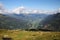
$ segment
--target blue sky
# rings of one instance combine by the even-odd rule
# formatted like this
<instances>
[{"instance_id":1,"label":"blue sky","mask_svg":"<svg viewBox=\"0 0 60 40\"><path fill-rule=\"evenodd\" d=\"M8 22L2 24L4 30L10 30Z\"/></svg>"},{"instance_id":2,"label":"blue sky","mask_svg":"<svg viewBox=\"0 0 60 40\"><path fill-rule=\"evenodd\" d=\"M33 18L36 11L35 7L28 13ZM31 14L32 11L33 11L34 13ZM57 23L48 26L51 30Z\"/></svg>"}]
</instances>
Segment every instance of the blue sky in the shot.
<instances>
[{"instance_id":1,"label":"blue sky","mask_svg":"<svg viewBox=\"0 0 60 40\"><path fill-rule=\"evenodd\" d=\"M2 2L6 8L11 10L18 7L22 6L22 5L27 8L31 9L35 9L44 10L54 10L60 8L60 0L0 0L1 4Z\"/></svg>"}]
</instances>

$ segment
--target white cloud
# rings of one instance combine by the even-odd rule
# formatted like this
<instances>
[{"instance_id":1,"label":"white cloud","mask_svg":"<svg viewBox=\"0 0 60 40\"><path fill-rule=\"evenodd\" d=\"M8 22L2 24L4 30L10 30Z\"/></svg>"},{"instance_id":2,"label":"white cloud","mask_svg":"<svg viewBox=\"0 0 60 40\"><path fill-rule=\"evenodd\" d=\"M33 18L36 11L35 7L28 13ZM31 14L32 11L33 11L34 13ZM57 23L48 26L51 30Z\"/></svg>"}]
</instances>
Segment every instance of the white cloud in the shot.
<instances>
[{"instance_id":1,"label":"white cloud","mask_svg":"<svg viewBox=\"0 0 60 40\"><path fill-rule=\"evenodd\" d=\"M1 2L0 5L0 14L6 14L10 12L6 9L5 8L3 4Z\"/></svg>"},{"instance_id":2,"label":"white cloud","mask_svg":"<svg viewBox=\"0 0 60 40\"><path fill-rule=\"evenodd\" d=\"M13 10L11 11L14 13L19 14L23 13L24 14L33 14L31 13L37 14L35 13L40 14L53 14L55 11L43 10L39 10L33 9L33 10L25 8L26 7L21 6L21 7L16 8Z\"/></svg>"},{"instance_id":3,"label":"white cloud","mask_svg":"<svg viewBox=\"0 0 60 40\"><path fill-rule=\"evenodd\" d=\"M37 9L33 10L32 9L32 13L39 13L39 10L35 10Z\"/></svg>"},{"instance_id":4,"label":"white cloud","mask_svg":"<svg viewBox=\"0 0 60 40\"><path fill-rule=\"evenodd\" d=\"M11 11L10 11L6 9L5 8L3 4L1 2L0 5L0 13L5 14L5 13L8 14L13 14L14 13L19 14L23 13L24 14L34 14L32 13L37 14L35 13L40 14L52 14L58 12L60 12L60 8L57 10L52 11L46 10L42 10L32 9L28 9L23 6L16 8Z\"/></svg>"},{"instance_id":5,"label":"white cloud","mask_svg":"<svg viewBox=\"0 0 60 40\"><path fill-rule=\"evenodd\" d=\"M0 13L3 13L4 7L3 9L3 5L4 4L0 3Z\"/></svg>"},{"instance_id":6,"label":"white cloud","mask_svg":"<svg viewBox=\"0 0 60 40\"><path fill-rule=\"evenodd\" d=\"M0 3L0 9L3 8L3 5L4 4Z\"/></svg>"},{"instance_id":7,"label":"white cloud","mask_svg":"<svg viewBox=\"0 0 60 40\"><path fill-rule=\"evenodd\" d=\"M11 11L18 14L22 13L25 9L22 5L21 7L16 8L13 10Z\"/></svg>"},{"instance_id":8,"label":"white cloud","mask_svg":"<svg viewBox=\"0 0 60 40\"><path fill-rule=\"evenodd\" d=\"M59 7L58 12L60 12L60 8Z\"/></svg>"},{"instance_id":9,"label":"white cloud","mask_svg":"<svg viewBox=\"0 0 60 40\"><path fill-rule=\"evenodd\" d=\"M54 15L55 14L59 12L60 14L60 8L58 8L58 9L51 11Z\"/></svg>"}]
</instances>

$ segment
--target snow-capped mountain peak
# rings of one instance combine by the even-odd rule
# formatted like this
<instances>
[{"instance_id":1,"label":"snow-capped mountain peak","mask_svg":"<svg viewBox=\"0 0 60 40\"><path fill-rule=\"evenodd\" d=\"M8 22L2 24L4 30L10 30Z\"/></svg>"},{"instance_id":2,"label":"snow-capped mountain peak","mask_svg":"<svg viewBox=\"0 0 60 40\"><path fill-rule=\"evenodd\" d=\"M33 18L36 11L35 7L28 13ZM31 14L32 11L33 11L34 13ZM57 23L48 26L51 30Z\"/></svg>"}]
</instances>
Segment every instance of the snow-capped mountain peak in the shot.
<instances>
[{"instance_id":1,"label":"snow-capped mountain peak","mask_svg":"<svg viewBox=\"0 0 60 40\"><path fill-rule=\"evenodd\" d=\"M26 8L22 6L17 8L16 8L12 10L12 12L18 14L22 13L25 9Z\"/></svg>"}]
</instances>

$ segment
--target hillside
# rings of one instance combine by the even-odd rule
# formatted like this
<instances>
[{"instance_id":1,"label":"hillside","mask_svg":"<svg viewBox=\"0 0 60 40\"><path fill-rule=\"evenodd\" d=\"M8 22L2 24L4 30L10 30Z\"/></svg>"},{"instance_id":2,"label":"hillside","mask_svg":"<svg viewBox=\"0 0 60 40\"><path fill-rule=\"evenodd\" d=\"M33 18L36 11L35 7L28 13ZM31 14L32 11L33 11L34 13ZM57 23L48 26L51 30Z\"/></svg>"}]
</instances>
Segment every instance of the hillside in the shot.
<instances>
[{"instance_id":1,"label":"hillside","mask_svg":"<svg viewBox=\"0 0 60 40\"><path fill-rule=\"evenodd\" d=\"M1 24L0 29L32 29L32 28L36 29L38 26L39 22L43 20L47 15L45 14L0 14L0 20L1 18L0 22L0 26Z\"/></svg>"},{"instance_id":2,"label":"hillside","mask_svg":"<svg viewBox=\"0 0 60 40\"><path fill-rule=\"evenodd\" d=\"M0 33L0 40L2 40L2 38L8 38L12 38L12 40L60 40L60 32L48 32L38 31L32 32L34 31L26 31L14 30L7 30L9 31L5 30L1 30ZM4 37L4 36L5 36L6 37Z\"/></svg>"},{"instance_id":3,"label":"hillside","mask_svg":"<svg viewBox=\"0 0 60 40\"><path fill-rule=\"evenodd\" d=\"M22 28L27 28L26 25L27 22L22 20L22 19L19 20L15 18L4 15L0 14L0 29L18 29L19 28L24 29Z\"/></svg>"},{"instance_id":4,"label":"hillside","mask_svg":"<svg viewBox=\"0 0 60 40\"><path fill-rule=\"evenodd\" d=\"M40 25L44 25L40 28L47 29L48 29L56 31L60 31L60 13L55 14L51 15L46 18L45 17L45 21L44 19Z\"/></svg>"}]
</instances>

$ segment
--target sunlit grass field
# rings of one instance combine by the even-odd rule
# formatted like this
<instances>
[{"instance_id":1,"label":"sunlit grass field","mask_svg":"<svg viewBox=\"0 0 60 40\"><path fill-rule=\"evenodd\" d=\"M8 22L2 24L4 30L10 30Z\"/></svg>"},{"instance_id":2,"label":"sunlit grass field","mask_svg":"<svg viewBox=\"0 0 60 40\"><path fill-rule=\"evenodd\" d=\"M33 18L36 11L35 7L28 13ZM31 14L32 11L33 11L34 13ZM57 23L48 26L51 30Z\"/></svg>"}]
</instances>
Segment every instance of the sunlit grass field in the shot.
<instances>
[{"instance_id":1,"label":"sunlit grass field","mask_svg":"<svg viewBox=\"0 0 60 40\"><path fill-rule=\"evenodd\" d=\"M20 30L7 30L9 31L5 30L0 30L0 40L3 40L1 39L5 36L3 35L9 35L7 36L13 39L11 40L60 40L60 32L50 32L38 31L26 31L22 30L24 31Z\"/></svg>"}]
</instances>

